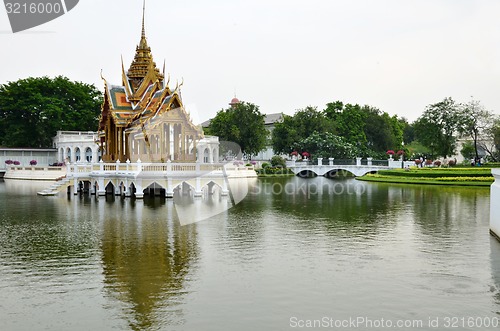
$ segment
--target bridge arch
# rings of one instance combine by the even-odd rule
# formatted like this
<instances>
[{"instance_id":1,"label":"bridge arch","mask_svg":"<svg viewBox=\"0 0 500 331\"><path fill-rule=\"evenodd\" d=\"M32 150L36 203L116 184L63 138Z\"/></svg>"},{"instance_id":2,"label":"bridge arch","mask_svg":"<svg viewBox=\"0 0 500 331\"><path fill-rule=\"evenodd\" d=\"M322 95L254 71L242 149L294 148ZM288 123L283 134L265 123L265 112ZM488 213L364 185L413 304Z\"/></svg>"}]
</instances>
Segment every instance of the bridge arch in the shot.
<instances>
[{"instance_id":1,"label":"bridge arch","mask_svg":"<svg viewBox=\"0 0 500 331\"><path fill-rule=\"evenodd\" d=\"M297 173L296 174L296 175L302 178L307 178L319 176L314 170L306 169L301 171Z\"/></svg>"},{"instance_id":2,"label":"bridge arch","mask_svg":"<svg viewBox=\"0 0 500 331\"><path fill-rule=\"evenodd\" d=\"M290 169L297 175L301 177L308 177L303 174L313 173L319 176L331 177L335 177L335 173L337 173L341 171L345 171L351 173L356 177L364 175L368 173L374 173L379 170L386 169L391 169L388 167L379 166L349 165L338 165L324 166L326 165L314 166L311 165L307 166L291 166Z\"/></svg>"}]
</instances>

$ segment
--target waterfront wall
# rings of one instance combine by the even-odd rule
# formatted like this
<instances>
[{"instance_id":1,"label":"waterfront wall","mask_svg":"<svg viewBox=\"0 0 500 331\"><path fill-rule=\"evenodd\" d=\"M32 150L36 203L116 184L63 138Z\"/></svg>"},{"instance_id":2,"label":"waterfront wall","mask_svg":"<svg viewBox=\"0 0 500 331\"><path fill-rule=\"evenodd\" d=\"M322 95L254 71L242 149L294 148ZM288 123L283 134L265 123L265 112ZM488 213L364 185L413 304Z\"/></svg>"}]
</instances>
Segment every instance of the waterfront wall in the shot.
<instances>
[{"instance_id":1,"label":"waterfront wall","mask_svg":"<svg viewBox=\"0 0 500 331\"><path fill-rule=\"evenodd\" d=\"M38 166L47 166L56 162L57 160L57 153L56 149L33 149L11 148L0 148L0 170L6 170L7 166L5 162L6 160L10 160L19 161L21 166L29 166L31 160L36 160Z\"/></svg>"},{"instance_id":2,"label":"waterfront wall","mask_svg":"<svg viewBox=\"0 0 500 331\"><path fill-rule=\"evenodd\" d=\"M66 167L56 167L44 166L46 167L35 166L31 167L31 166L26 167L18 166L8 166L7 170L4 176L5 179L31 180L44 180L53 181L62 177L66 176Z\"/></svg>"},{"instance_id":3,"label":"waterfront wall","mask_svg":"<svg viewBox=\"0 0 500 331\"><path fill-rule=\"evenodd\" d=\"M495 178L495 182L491 185L490 198L490 232L500 240L500 207L496 204L500 202L500 169L492 169L492 173Z\"/></svg>"}]
</instances>

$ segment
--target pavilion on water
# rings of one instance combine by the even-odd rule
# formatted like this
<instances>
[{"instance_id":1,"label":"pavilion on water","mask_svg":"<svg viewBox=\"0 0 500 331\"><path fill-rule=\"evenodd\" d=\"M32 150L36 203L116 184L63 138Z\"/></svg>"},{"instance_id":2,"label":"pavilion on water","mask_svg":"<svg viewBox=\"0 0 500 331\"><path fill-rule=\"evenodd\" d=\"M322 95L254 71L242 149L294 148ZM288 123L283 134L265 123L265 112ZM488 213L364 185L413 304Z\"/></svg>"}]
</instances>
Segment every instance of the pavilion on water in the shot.
<instances>
[{"instance_id":1,"label":"pavilion on water","mask_svg":"<svg viewBox=\"0 0 500 331\"><path fill-rule=\"evenodd\" d=\"M169 86L169 80L165 81L165 64L161 73L156 66L146 37L143 12L141 37L129 70L125 71L122 58L122 81L120 86L111 85L103 78L105 85L104 100L99 121L99 141L103 162L129 161L134 162L138 160L150 162L196 162L213 163L218 161L218 141L215 137L205 138L201 128L193 124L183 105L179 90L183 83L177 85L173 90Z\"/></svg>"}]
</instances>

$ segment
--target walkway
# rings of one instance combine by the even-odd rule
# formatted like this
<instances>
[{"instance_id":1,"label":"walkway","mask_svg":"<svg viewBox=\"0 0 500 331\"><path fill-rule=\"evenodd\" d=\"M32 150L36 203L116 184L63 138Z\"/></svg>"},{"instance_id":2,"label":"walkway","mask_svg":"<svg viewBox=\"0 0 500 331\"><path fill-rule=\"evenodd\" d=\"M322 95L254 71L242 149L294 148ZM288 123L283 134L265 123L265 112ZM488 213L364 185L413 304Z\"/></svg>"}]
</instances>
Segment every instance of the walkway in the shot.
<instances>
[{"instance_id":1,"label":"walkway","mask_svg":"<svg viewBox=\"0 0 500 331\"><path fill-rule=\"evenodd\" d=\"M293 161L288 163L287 167L291 169L296 175L303 174L310 172L314 173L319 176L324 176L330 173L334 173L340 170L348 171L349 172L356 176L362 176L368 173L372 173L381 170L403 168L414 165L414 161L406 161L404 162L392 159L386 160L372 160L372 158L363 159L358 157L354 160L336 160L330 157L325 165L322 158L318 158L317 165L311 165L305 162L297 162Z\"/></svg>"}]
</instances>

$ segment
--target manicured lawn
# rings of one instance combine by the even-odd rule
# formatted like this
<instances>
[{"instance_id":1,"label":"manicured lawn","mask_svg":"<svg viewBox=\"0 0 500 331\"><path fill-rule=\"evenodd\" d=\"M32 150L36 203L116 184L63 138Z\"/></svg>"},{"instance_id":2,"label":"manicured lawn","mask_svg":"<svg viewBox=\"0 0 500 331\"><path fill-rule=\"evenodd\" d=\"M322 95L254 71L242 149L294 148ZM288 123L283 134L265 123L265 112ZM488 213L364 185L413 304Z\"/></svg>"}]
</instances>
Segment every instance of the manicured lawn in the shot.
<instances>
[{"instance_id":1,"label":"manicured lawn","mask_svg":"<svg viewBox=\"0 0 500 331\"><path fill-rule=\"evenodd\" d=\"M411 184L430 185L449 185L472 186L484 186L489 187L494 180L490 168L470 167L472 168L415 168L405 169L383 170L375 174L368 174L364 176L355 178L359 180L378 182Z\"/></svg>"}]
</instances>

